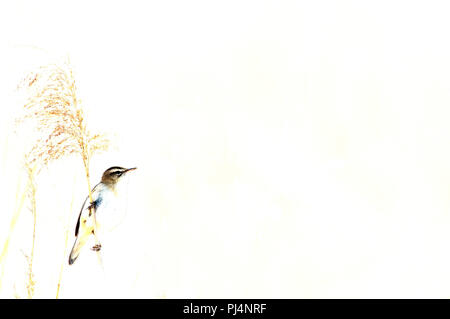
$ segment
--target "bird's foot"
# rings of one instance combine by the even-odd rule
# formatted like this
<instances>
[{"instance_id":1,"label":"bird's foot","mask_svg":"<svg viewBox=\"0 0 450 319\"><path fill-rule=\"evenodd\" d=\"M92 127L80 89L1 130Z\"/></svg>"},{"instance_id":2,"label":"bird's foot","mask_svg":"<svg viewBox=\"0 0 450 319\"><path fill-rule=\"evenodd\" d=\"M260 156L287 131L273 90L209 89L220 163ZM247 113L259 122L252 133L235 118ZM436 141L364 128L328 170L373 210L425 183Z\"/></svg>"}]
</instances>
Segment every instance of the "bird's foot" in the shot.
<instances>
[{"instance_id":1,"label":"bird's foot","mask_svg":"<svg viewBox=\"0 0 450 319\"><path fill-rule=\"evenodd\" d=\"M94 251L100 251L102 246L100 245L102 244L98 244L94 245L91 249Z\"/></svg>"}]
</instances>

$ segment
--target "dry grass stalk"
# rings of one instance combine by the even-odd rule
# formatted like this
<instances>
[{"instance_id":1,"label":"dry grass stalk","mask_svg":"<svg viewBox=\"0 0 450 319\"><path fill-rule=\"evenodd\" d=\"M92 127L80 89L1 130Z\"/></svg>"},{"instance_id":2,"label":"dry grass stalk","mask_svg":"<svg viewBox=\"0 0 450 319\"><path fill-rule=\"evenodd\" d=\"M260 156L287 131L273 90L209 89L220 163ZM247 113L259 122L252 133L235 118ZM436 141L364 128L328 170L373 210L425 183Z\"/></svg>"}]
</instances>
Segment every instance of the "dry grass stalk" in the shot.
<instances>
[{"instance_id":1,"label":"dry grass stalk","mask_svg":"<svg viewBox=\"0 0 450 319\"><path fill-rule=\"evenodd\" d=\"M26 91L26 99L23 110L23 115L19 117L16 124L20 125L31 120L36 131L36 139L27 155L26 168L33 167L33 177L51 162L71 154L79 154L83 162L90 201L92 202L89 168L92 155L96 152L108 149L109 142L104 135L91 133L87 128L81 102L77 94L77 89L74 76L69 61L62 64L52 64L40 67L36 71L31 73L19 84L18 88ZM99 263L103 268L100 252L97 252ZM61 274L58 284L58 293L61 280ZM36 211L34 210L34 221L36 217ZM34 255L34 240L32 253Z\"/></svg>"},{"instance_id":2,"label":"dry grass stalk","mask_svg":"<svg viewBox=\"0 0 450 319\"><path fill-rule=\"evenodd\" d=\"M26 190L21 192L21 183L19 182L17 187L16 194L16 206L10 225L8 235L3 246L2 251L0 255L0 262L1 266L0 273L0 287L1 289L3 274L4 276L5 265L5 261L8 251L12 235L19 217L26 198Z\"/></svg>"},{"instance_id":3,"label":"dry grass stalk","mask_svg":"<svg viewBox=\"0 0 450 319\"><path fill-rule=\"evenodd\" d=\"M22 252L25 257L27 261L28 266L27 273L27 282L26 286L27 292L27 297L28 299L32 299L34 295L35 290L35 286L34 275L32 269L32 264L33 262L30 256L27 255L23 252Z\"/></svg>"},{"instance_id":4,"label":"dry grass stalk","mask_svg":"<svg viewBox=\"0 0 450 319\"><path fill-rule=\"evenodd\" d=\"M29 209L32 214L33 218L33 223L32 244L30 256L26 256L28 263L28 282L27 286L28 298L30 299L33 297L35 284L33 272L33 265L35 248L36 230L36 217L37 219L36 210L36 193L35 170L35 166L31 166L27 160L25 163L25 167L27 171L28 177L27 193L28 199L30 204Z\"/></svg>"},{"instance_id":5,"label":"dry grass stalk","mask_svg":"<svg viewBox=\"0 0 450 319\"><path fill-rule=\"evenodd\" d=\"M66 264L66 254L68 242L69 227L68 226L70 223L70 216L68 213L67 220L65 230L64 235L65 233L65 238L64 251L58 279L57 290L56 295L56 299L58 299L61 285L63 271ZM70 205L70 210L68 211L72 211L74 202L74 193L72 193L72 199Z\"/></svg>"}]
</instances>

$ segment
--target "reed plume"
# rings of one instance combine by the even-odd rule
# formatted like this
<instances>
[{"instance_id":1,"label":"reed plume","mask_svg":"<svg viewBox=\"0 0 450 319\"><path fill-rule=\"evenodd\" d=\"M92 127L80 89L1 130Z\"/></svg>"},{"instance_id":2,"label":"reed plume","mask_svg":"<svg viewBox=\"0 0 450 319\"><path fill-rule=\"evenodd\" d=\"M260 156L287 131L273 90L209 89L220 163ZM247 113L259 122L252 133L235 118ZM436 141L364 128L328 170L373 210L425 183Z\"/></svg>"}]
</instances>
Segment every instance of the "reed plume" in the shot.
<instances>
[{"instance_id":1,"label":"reed plume","mask_svg":"<svg viewBox=\"0 0 450 319\"><path fill-rule=\"evenodd\" d=\"M107 149L109 143L105 136L100 134L92 134L87 128L81 102L77 95L77 89L72 69L69 62L60 65L52 64L40 67L37 71L29 74L18 87L26 90L28 96L24 105L24 113L17 121L17 125L31 119L36 123L35 127L39 135L36 139L29 153L30 164L36 164L38 171L53 161L70 154L76 153L81 155L87 179L89 182L89 163L92 156L95 152Z\"/></svg>"}]
</instances>

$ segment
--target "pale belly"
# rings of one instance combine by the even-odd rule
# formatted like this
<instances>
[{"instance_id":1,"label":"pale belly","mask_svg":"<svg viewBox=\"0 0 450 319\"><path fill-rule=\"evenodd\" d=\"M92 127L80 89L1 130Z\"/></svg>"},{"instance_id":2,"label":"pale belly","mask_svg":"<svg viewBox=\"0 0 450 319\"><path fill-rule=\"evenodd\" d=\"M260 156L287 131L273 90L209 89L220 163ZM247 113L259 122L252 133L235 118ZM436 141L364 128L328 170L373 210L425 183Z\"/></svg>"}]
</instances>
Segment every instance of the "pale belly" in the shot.
<instances>
[{"instance_id":1,"label":"pale belly","mask_svg":"<svg viewBox=\"0 0 450 319\"><path fill-rule=\"evenodd\" d=\"M127 196L117 196L112 193L105 195L100 206L96 209L96 215L97 227L99 232L108 232L112 230L121 224L124 220L126 215L127 209Z\"/></svg>"}]
</instances>

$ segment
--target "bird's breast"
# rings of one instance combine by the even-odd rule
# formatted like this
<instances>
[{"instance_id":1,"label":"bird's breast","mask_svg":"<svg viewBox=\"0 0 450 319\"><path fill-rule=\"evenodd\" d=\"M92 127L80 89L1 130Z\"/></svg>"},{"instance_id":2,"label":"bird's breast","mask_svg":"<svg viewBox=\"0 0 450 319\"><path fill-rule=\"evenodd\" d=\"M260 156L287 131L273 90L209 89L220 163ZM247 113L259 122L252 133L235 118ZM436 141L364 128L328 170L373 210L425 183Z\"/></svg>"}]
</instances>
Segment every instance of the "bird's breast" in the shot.
<instances>
[{"instance_id":1,"label":"bird's breast","mask_svg":"<svg viewBox=\"0 0 450 319\"><path fill-rule=\"evenodd\" d=\"M106 230L110 230L118 226L123 220L126 214L126 210L127 202L126 196L119 196L116 192L112 191L106 191L101 194L101 204L97 207L96 214L96 218L98 226Z\"/></svg>"}]
</instances>

